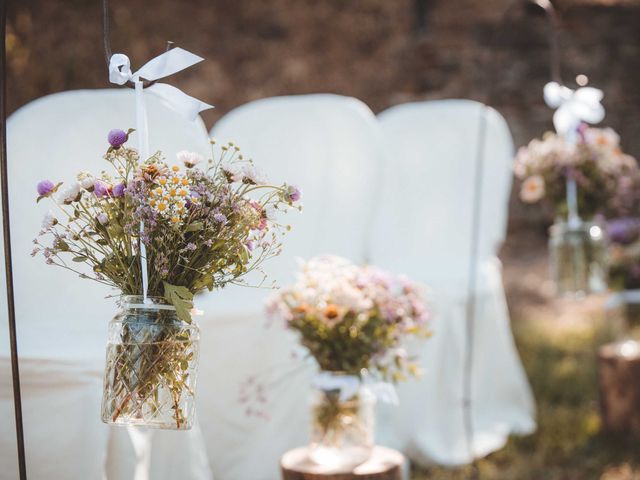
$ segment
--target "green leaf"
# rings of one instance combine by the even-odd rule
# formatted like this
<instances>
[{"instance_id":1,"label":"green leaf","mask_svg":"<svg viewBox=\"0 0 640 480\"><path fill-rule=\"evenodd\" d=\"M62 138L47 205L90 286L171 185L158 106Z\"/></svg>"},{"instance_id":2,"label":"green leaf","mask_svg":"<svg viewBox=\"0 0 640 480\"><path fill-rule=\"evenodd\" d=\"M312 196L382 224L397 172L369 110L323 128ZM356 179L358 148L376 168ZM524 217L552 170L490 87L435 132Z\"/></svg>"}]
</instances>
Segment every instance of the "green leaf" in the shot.
<instances>
[{"instance_id":1,"label":"green leaf","mask_svg":"<svg viewBox=\"0 0 640 480\"><path fill-rule=\"evenodd\" d=\"M190 224L185 228L186 233L187 232L191 232L198 231L203 229L203 223L201 222L195 222Z\"/></svg>"},{"instance_id":2,"label":"green leaf","mask_svg":"<svg viewBox=\"0 0 640 480\"><path fill-rule=\"evenodd\" d=\"M176 309L177 314L179 318L187 323L191 323L192 320L190 315L190 311L193 307L193 295L186 286L177 286L170 284L167 282L163 282L164 288L164 296Z\"/></svg>"},{"instance_id":3,"label":"green leaf","mask_svg":"<svg viewBox=\"0 0 640 480\"><path fill-rule=\"evenodd\" d=\"M79 263L84 262L88 260L88 257L84 256L75 256L77 257L73 257L72 260L73 262L77 262Z\"/></svg>"}]
</instances>

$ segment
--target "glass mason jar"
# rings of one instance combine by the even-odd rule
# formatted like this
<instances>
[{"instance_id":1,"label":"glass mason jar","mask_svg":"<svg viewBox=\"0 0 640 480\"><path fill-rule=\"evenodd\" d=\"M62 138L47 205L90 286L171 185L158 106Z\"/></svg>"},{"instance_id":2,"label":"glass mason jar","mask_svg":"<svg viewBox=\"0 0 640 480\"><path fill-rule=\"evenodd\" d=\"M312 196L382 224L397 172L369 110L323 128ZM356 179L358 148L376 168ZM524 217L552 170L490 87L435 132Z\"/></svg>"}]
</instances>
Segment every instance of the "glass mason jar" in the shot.
<instances>
[{"instance_id":1,"label":"glass mason jar","mask_svg":"<svg viewBox=\"0 0 640 480\"><path fill-rule=\"evenodd\" d=\"M148 297L145 304L141 296L122 296L121 309L109 325L102 405L102 421L109 424L133 425L166 429L184 430L192 428L195 409L194 398L199 347L199 330L195 323L186 323L178 318L175 308L162 298Z\"/></svg>"},{"instance_id":2,"label":"glass mason jar","mask_svg":"<svg viewBox=\"0 0 640 480\"><path fill-rule=\"evenodd\" d=\"M339 372L322 372L324 382L315 382L311 400L311 430L310 459L317 464L340 470L349 471L368 460L371 454L374 444L375 407L376 399L374 395L361 381L359 377Z\"/></svg>"},{"instance_id":3,"label":"glass mason jar","mask_svg":"<svg viewBox=\"0 0 640 480\"><path fill-rule=\"evenodd\" d=\"M607 273L606 260L606 243L602 228L594 222L580 222L577 226L570 225L566 222L561 221L556 223L551 227L549 245L551 274L556 286L557 295L580 296L592 293L603 292L606 288L606 277Z\"/></svg>"}]
</instances>

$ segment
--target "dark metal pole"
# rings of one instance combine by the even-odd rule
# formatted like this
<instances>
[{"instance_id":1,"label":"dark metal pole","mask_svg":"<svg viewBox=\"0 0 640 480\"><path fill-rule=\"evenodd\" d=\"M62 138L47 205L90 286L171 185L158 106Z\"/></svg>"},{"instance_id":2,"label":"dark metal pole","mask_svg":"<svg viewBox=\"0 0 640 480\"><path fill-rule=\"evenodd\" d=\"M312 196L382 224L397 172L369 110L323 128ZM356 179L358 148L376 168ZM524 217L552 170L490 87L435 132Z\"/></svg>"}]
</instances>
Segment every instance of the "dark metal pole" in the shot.
<instances>
[{"instance_id":1,"label":"dark metal pole","mask_svg":"<svg viewBox=\"0 0 640 480\"><path fill-rule=\"evenodd\" d=\"M21 395L18 359L16 327L11 248L10 219L8 184L7 151L6 124L6 96L7 92L6 83L7 76L6 71L6 45L5 41L7 17L7 0L1 0L1 4L0 51L1 49L0 60L1 81L0 94L0 114L2 121L0 128L0 181L4 246L5 273L6 277L7 307L11 355L11 361L15 418L19 476L20 480L27 480L22 416Z\"/></svg>"}]
</instances>

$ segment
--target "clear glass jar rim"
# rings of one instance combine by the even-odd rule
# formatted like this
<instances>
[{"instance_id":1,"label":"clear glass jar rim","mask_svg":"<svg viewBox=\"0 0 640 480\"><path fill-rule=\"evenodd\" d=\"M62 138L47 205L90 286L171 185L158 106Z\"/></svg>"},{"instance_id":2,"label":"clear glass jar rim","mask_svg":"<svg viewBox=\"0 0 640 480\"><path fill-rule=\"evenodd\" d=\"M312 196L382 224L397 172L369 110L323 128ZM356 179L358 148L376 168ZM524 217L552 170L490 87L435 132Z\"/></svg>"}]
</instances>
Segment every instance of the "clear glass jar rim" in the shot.
<instances>
[{"instance_id":1,"label":"clear glass jar rim","mask_svg":"<svg viewBox=\"0 0 640 480\"><path fill-rule=\"evenodd\" d=\"M149 310L165 310L176 311L175 307L168 302L164 297L151 296L147 296L146 299L141 295L122 295L120 298L120 304L122 308L148 309Z\"/></svg>"},{"instance_id":2,"label":"clear glass jar rim","mask_svg":"<svg viewBox=\"0 0 640 480\"><path fill-rule=\"evenodd\" d=\"M581 221L580 225L574 226L570 225L569 222L564 221L560 221L554 223L550 228L551 234L570 233L589 233L593 227L597 227L601 232L602 228L598 222L592 221Z\"/></svg>"}]
</instances>

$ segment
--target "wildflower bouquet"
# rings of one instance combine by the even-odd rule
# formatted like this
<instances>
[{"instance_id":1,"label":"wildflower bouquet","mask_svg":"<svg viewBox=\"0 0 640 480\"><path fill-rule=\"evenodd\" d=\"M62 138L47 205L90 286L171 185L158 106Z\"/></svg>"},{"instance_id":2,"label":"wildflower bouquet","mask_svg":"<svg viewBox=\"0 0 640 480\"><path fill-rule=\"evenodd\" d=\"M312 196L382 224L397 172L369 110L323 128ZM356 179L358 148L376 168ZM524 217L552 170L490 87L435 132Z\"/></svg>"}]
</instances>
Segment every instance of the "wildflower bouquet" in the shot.
<instances>
[{"instance_id":1,"label":"wildflower bouquet","mask_svg":"<svg viewBox=\"0 0 640 480\"><path fill-rule=\"evenodd\" d=\"M548 132L540 139L534 139L525 147L519 149L515 162L515 174L522 182L520 197L525 203L535 203L544 200L550 205L556 217L566 218L568 213L567 198L567 179L574 179L577 186L578 211L583 218L590 219L598 213L603 213L616 206L621 192L630 189L629 178L638 176L638 165L634 158L623 153L620 147L620 139L616 132L610 128L601 129L583 126L579 129L578 142L575 146L568 145L562 137L554 133Z\"/></svg>"},{"instance_id":2,"label":"wildflower bouquet","mask_svg":"<svg viewBox=\"0 0 640 480\"><path fill-rule=\"evenodd\" d=\"M274 219L274 212L286 210L301 198L299 190L289 185L274 186L266 183L233 143L218 147L212 140L212 158L207 161L198 154L185 151L176 154L180 164L169 165L160 152L141 160L137 151L125 145L132 131L113 130L108 134L109 147L103 159L112 169L97 176L83 170L68 186L46 180L37 184L38 200L51 200L56 209L45 216L33 253L43 255L47 263L75 272L82 277L116 288L122 293L124 311L116 319L117 329L110 331L103 405L103 421L126 423L135 418L143 423L162 414L165 405L171 405L174 428L189 428L181 407L183 395L193 396L193 374L191 366L198 356L194 344L198 339L190 325L194 294L242 281L243 276L280 252L279 234L286 230Z\"/></svg>"},{"instance_id":3,"label":"wildflower bouquet","mask_svg":"<svg viewBox=\"0 0 640 480\"><path fill-rule=\"evenodd\" d=\"M427 324L429 314L424 300L418 288L405 278L396 276L374 267L354 265L344 258L322 255L303 264L295 285L283 290L269 300L267 307L269 314L282 317L286 322L287 327L299 333L301 343L315 359L322 371L315 383L319 394L313 409L313 437L316 447L326 450L340 451L346 444L356 447L358 443L367 443L363 438L367 436L367 395L358 389L359 381L367 371L386 380L399 381L418 374L418 367L407 355L404 344L408 337L423 337L428 335ZM352 452L347 457L357 455Z\"/></svg>"}]
</instances>

